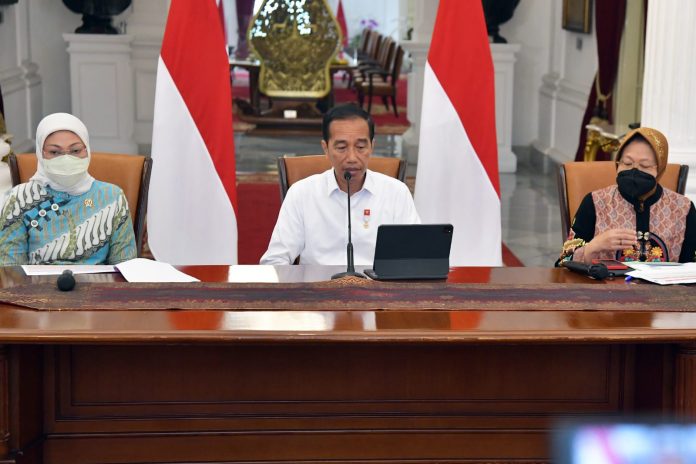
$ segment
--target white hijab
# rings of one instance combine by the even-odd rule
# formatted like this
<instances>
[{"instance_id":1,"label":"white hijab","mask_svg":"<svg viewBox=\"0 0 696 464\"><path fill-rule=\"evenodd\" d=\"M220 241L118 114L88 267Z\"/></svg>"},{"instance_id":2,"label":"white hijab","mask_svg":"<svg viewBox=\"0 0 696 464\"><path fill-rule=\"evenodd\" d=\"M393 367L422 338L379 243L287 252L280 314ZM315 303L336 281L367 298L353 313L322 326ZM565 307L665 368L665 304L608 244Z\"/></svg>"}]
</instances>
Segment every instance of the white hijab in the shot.
<instances>
[{"instance_id":1,"label":"white hijab","mask_svg":"<svg viewBox=\"0 0 696 464\"><path fill-rule=\"evenodd\" d=\"M44 167L43 148L46 138L54 132L65 130L72 132L80 138L86 147L88 159L91 159L91 153L87 128L78 118L70 114L64 113L54 113L43 118L37 127L36 138L36 154L38 162L37 170L35 174L30 180L34 181L43 186L47 185L56 190L77 196L86 192L91 188L94 178L86 171L80 180L72 186L66 186L62 184L45 171Z\"/></svg>"}]
</instances>

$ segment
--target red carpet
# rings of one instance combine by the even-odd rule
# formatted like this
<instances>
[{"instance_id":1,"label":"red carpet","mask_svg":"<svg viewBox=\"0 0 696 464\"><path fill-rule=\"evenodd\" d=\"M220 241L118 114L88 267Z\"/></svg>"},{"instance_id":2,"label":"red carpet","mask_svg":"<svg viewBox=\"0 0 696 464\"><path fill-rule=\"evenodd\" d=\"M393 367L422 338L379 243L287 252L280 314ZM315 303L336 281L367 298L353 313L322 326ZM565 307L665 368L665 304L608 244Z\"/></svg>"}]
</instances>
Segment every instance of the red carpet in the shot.
<instances>
[{"instance_id":1,"label":"red carpet","mask_svg":"<svg viewBox=\"0 0 696 464\"><path fill-rule=\"evenodd\" d=\"M280 189L278 183L239 183L237 187L238 205L238 264L258 264L261 257L267 248L280 208Z\"/></svg>"},{"instance_id":2,"label":"red carpet","mask_svg":"<svg viewBox=\"0 0 696 464\"><path fill-rule=\"evenodd\" d=\"M399 81L397 88L397 106L399 114L397 118L393 113L393 109L387 110L384 105L380 97L374 97L371 112L377 128L388 126L405 126L407 129L410 125L407 116L407 80L406 76L402 76ZM348 88L335 88L335 95L336 101L341 103L348 102L357 102L357 93ZM367 97L363 106L367 110Z\"/></svg>"},{"instance_id":3,"label":"red carpet","mask_svg":"<svg viewBox=\"0 0 696 464\"><path fill-rule=\"evenodd\" d=\"M281 203L278 183L239 183L237 187L238 203L238 234L239 238L238 247L238 264L257 264L267 248L277 217ZM503 262L506 267L520 267L524 265L509 249L504 243L502 249Z\"/></svg>"}]
</instances>

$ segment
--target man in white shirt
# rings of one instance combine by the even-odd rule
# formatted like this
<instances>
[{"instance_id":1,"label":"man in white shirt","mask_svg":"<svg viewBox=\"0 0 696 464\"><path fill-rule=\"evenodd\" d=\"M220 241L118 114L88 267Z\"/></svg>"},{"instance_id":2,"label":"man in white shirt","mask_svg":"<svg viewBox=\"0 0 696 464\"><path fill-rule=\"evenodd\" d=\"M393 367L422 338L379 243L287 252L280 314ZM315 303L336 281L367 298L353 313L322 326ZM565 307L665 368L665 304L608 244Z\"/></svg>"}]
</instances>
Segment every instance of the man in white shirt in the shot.
<instances>
[{"instance_id":1,"label":"man in white shirt","mask_svg":"<svg viewBox=\"0 0 696 464\"><path fill-rule=\"evenodd\" d=\"M321 143L325 154L331 162L332 169L300 180L290 187L284 200L267 250L260 260L260 264L292 264L299 255L301 264L345 265L347 240L347 195L348 183L343 176L350 171L352 238L355 265L373 265L377 229L380 224L416 224L420 222L410 191L404 183L396 179L367 169L368 161L374 146L374 124L369 114L353 104L336 106L325 114L322 125L323 139Z\"/></svg>"}]
</instances>

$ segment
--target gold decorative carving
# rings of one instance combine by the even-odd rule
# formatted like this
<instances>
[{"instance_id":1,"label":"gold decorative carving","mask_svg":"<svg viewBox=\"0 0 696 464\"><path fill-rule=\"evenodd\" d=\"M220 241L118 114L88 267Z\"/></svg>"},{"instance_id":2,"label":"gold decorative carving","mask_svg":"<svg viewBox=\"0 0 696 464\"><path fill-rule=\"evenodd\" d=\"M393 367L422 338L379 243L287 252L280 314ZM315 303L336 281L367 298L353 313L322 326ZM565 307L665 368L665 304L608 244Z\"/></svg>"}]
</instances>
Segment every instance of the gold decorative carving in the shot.
<instances>
[{"instance_id":1,"label":"gold decorative carving","mask_svg":"<svg viewBox=\"0 0 696 464\"><path fill-rule=\"evenodd\" d=\"M598 124L594 120L586 126L587 133L586 144L584 150L584 162L595 161L597 153L600 150L606 153L611 153L613 159L616 151L620 145L621 137L613 133L614 128L611 126Z\"/></svg>"},{"instance_id":2,"label":"gold decorative carving","mask_svg":"<svg viewBox=\"0 0 696 464\"><path fill-rule=\"evenodd\" d=\"M248 34L248 40L252 50L261 62L259 81L259 87L262 92L271 97L306 98L322 98L330 92L331 86L329 68L332 59L340 47L342 36L339 26L325 0L265 0L250 23Z\"/></svg>"}]
</instances>

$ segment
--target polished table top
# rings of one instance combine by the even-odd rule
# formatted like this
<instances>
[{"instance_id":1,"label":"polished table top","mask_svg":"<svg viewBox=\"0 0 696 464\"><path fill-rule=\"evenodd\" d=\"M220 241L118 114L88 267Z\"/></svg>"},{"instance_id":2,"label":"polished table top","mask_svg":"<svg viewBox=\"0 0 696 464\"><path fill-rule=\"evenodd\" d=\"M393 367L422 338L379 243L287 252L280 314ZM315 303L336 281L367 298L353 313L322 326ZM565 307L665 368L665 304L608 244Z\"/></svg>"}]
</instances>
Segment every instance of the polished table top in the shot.
<instances>
[{"instance_id":1,"label":"polished table top","mask_svg":"<svg viewBox=\"0 0 696 464\"><path fill-rule=\"evenodd\" d=\"M635 311L503 310L375 310L365 311L361 309L325 311L312 309L284 311L159 310L99 311L95 310L39 311L0 303L0 343L194 343L351 342L361 341L419 343L542 343L628 341L632 342L671 341L680 342L696 340L696 312ZM599 282L558 268L453 268L447 282L509 285L560 284L586 284L629 287L643 284L616 279ZM306 282L326 280L342 267L324 266L277 266L272 269L280 282ZM243 267L233 266L181 266L181 270L206 282L228 282ZM55 282L55 276L27 277L19 267L0 268L0 282L4 288L26 283ZM90 282L124 282L119 274L77 275L78 285ZM696 310L696 286L693 291Z\"/></svg>"},{"instance_id":2,"label":"polished table top","mask_svg":"<svg viewBox=\"0 0 696 464\"><path fill-rule=\"evenodd\" d=\"M258 60L230 58L228 60L230 68L237 67L248 69L255 69L260 68L261 62ZM352 57L347 57L341 62L332 61L330 64L330 68L335 71L340 70L348 70L357 67L358 61Z\"/></svg>"}]
</instances>

